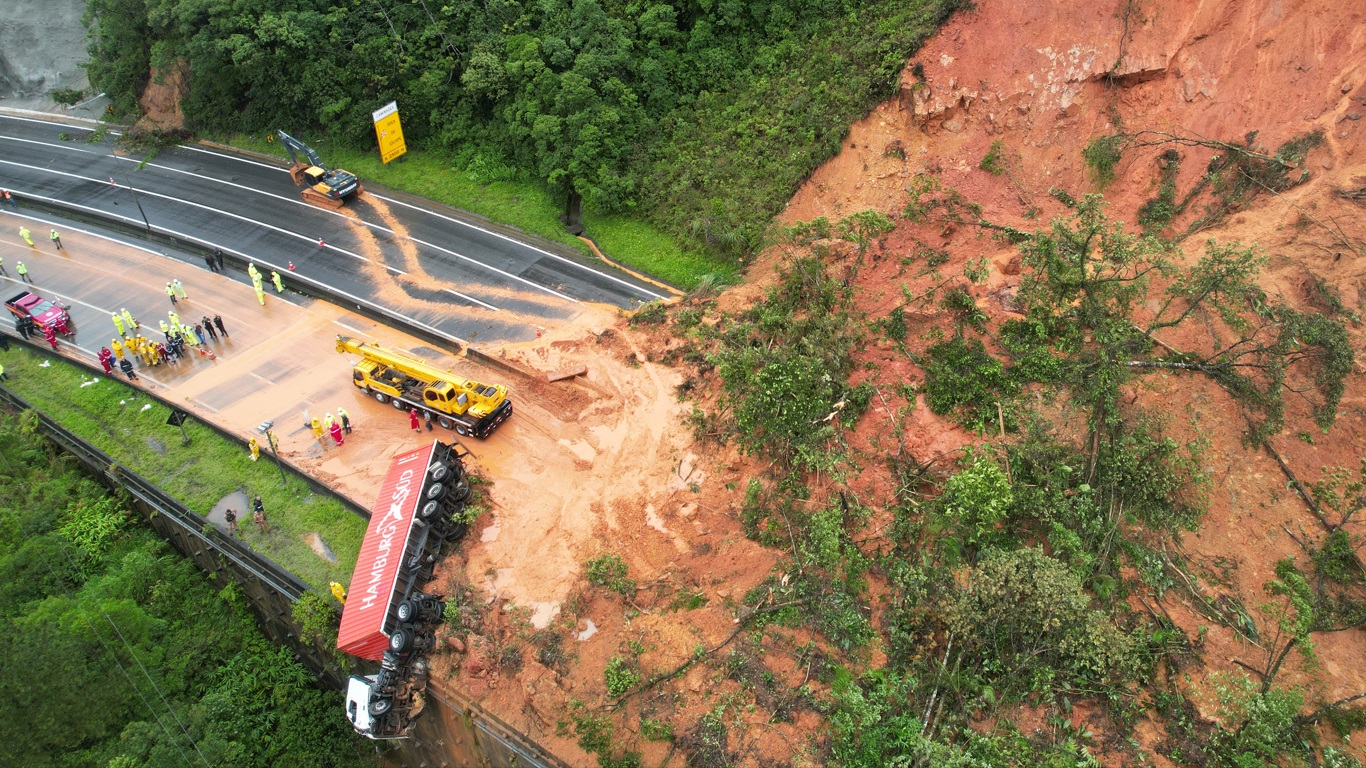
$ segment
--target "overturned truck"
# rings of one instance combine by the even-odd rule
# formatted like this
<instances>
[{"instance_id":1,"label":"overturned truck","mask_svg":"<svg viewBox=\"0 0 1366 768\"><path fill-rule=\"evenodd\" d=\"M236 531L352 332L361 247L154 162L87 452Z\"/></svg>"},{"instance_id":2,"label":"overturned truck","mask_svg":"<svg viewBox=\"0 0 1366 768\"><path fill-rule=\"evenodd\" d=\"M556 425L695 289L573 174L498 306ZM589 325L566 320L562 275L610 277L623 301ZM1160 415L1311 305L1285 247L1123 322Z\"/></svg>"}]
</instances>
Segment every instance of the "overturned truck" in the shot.
<instances>
[{"instance_id":1,"label":"overturned truck","mask_svg":"<svg viewBox=\"0 0 1366 768\"><path fill-rule=\"evenodd\" d=\"M344 608L337 648L359 658L381 662L377 674L350 676L346 693L346 716L359 733L375 740L407 737L415 718L421 714L429 667L427 655L435 643L434 631L444 615L444 597L424 591L446 542L459 540L467 529L461 517L470 494L470 485L458 447L436 441L430 446L399 455L393 461L380 490L359 555Z\"/></svg>"}]
</instances>

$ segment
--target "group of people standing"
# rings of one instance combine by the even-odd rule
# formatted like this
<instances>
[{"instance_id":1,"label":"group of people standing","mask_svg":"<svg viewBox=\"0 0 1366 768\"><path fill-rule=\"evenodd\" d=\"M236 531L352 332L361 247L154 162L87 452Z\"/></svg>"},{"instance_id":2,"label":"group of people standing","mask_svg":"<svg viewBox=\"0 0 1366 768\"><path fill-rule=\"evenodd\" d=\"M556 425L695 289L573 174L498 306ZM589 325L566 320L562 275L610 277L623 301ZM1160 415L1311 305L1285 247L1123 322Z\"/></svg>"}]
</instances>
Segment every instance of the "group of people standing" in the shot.
<instances>
[{"instance_id":1,"label":"group of people standing","mask_svg":"<svg viewBox=\"0 0 1366 768\"><path fill-rule=\"evenodd\" d=\"M168 319L160 321L160 329L165 337L165 341L153 341L140 333L141 325L125 307L121 312L111 314L111 319L119 335L106 347L100 349L97 356L107 375L112 375L114 367L118 367L130 380L138 380L131 359L139 359L143 367L156 366L166 363L172 364L184 359L187 346L197 350L201 356L216 357L206 344L208 338L218 342L219 336L229 337L220 314L211 319L206 315L191 326L183 322L174 310L168 311ZM167 284L169 288L179 281Z\"/></svg>"},{"instance_id":2,"label":"group of people standing","mask_svg":"<svg viewBox=\"0 0 1366 768\"><path fill-rule=\"evenodd\" d=\"M348 412L340 406L337 410L338 418L334 419L332 414L328 413L321 419L315 416L308 421L316 440L324 441L325 436L330 436L337 447L344 444L344 435L352 433L352 424Z\"/></svg>"}]
</instances>

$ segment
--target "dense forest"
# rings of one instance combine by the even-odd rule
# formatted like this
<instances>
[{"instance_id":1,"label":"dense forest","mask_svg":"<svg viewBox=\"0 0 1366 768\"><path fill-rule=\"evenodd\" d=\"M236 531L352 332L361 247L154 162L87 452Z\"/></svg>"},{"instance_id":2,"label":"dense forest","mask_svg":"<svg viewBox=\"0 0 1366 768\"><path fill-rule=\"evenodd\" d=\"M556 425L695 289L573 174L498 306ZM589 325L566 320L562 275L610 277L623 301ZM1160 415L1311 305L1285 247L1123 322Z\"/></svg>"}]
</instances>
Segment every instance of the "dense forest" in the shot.
<instances>
[{"instance_id":1,"label":"dense forest","mask_svg":"<svg viewBox=\"0 0 1366 768\"><path fill-rule=\"evenodd\" d=\"M201 0L89 0L87 18L94 24L88 75L123 114L137 112L139 94L150 77L180 71L187 89L182 108L190 130L324 133L355 147L375 146L371 112L392 100L398 101L409 147L444 151L458 168L491 180L519 178L543 182L556 196L579 195L589 211L633 213L717 256L736 257L758 246L768 222L813 168L836 152L849 124L893 92L910 55L964 0L748 0L689 0L672 4L650 0L505 0L449 4L363 0L218 3Z\"/></svg>"},{"instance_id":2,"label":"dense forest","mask_svg":"<svg viewBox=\"0 0 1366 768\"><path fill-rule=\"evenodd\" d=\"M37 434L35 417L0 414L0 626L11 641L0 659L0 765L40 768L62 766L159 767L373 766L372 751L353 734L341 716L341 694L316 688L310 675L286 649L274 646L259 632L242 596L234 589L218 590L61 452Z\"/></svg>"}]
</instances>

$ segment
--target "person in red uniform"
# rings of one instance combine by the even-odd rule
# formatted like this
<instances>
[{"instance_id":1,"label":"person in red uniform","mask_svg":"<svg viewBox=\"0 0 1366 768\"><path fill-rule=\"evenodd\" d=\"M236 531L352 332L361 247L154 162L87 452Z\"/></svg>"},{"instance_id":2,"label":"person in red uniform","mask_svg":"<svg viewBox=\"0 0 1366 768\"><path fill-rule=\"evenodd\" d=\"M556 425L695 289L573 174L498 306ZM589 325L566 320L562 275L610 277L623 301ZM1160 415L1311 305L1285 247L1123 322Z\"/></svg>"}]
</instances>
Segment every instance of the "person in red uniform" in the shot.
<instances>
[{"instance_id":1,"label":"person in red uniform","mask_svg":"<svg viewBox=\"0 0 1366 768\"><path fill-rule=\"evenodd\" d=\"M102 347L98 353L98 358L103 368L106 375L112 375L113 371L113 366L111 361L113 354L107 347Z\"/></svg>"},{"instance_id":2,"label":"person in red uniform","mask_svg":"<svg viewBox=\"0 0 1366 768\"><path fill-rule=\"evenodd\" d=\"M59 346L57 341L55 332L51 325L42 325L44 338L45 338L51 346L54 351L58 350Z\"/></svg>"}]
</instances>

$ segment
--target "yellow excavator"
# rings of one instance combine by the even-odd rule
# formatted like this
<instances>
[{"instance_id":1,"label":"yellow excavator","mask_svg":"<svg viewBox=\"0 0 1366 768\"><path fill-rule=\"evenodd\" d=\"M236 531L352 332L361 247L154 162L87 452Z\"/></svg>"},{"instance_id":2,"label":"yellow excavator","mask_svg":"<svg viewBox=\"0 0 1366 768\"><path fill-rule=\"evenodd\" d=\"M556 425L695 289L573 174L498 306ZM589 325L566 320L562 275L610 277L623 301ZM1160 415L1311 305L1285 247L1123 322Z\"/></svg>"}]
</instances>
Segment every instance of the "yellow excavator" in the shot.
<instances>
[{"instance_id":1,"label":"yellow excavator","mask_svg":"<svg viewBox=\"0 0 1366 768\"><path fill-rule=\"evenodd\" d=\"M303 185L302 196L304 200L331 209L340 209L348 199L364 191L355 174L339 169L330 169L324 165L319 155L310 147L280 130L276 133L293 161L289 174L296 185Z\"/></svg>"},{"instance_id":2,"label":"yellow excavator","mask_svg":"<svg viewBox=\"0 0 1366 768\"><path fill-rule=\"evenodd\" d=\"M401 411L415 409L421 414L431 414L443 429L453 429L458 435L484 438L511 415L513 408L506 385L487 385L463 377L425 362L379 346L338 335L336 345L337 352L356 354L361 360L353 365L353 384L382 403L388 402Z\"/></svg>"}]
</instances>

